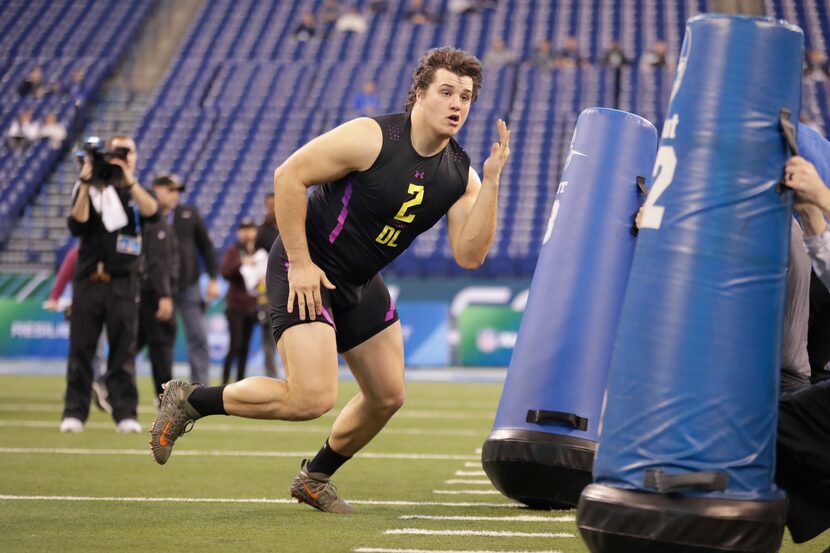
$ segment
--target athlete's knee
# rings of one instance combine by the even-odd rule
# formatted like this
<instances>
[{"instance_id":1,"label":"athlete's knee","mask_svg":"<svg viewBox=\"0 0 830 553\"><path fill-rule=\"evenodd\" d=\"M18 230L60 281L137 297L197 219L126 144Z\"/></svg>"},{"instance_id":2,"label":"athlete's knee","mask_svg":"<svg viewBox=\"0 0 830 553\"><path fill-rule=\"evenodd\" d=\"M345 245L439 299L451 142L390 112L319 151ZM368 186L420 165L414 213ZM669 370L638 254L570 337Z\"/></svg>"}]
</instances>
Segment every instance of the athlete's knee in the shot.
<instances>
[{"instance_id":1,"label":"athlete's knee","mask_svg":"<svg viewBox=\"0 0 830 553\"><path fill-rule=\"evenodd\" d=\"M337 396L336 390L326 390L312 393L308 393L297 399L295 406L295 415L298 420L312 420L321 417L330 411L334 406L336 402Z\"/></svg>"},{"instance_id":2,"label":"athlete's knee","mask_svg":"<svg viewBox=\"0 0 830 553\"><path fill-rule=\"evenodd\" d=\"M390 416L394 414L404 405L406 398L406 388L402 385L401 387L389 391L379 398L374 401L375 407L378 410Z\"/></svg>"}]
</instances>

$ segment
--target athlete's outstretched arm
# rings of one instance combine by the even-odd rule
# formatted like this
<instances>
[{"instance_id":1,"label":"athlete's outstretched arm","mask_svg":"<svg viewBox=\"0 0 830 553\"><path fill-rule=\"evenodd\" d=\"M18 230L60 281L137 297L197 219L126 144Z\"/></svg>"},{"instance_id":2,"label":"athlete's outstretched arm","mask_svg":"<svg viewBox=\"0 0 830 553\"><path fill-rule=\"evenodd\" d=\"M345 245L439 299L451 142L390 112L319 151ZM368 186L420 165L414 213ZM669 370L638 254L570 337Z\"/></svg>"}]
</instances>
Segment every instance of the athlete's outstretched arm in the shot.
<instances>
[{"instance_id":1,"label":"athlete's outstretched arm","mask_svg":"<svg viewBox=\"0 0 830 553\"><path fill-rule=\"evenodd\" d=\"M498 122L499 142L492 145L490 155L484 164L482 181L471 166L466 193L448 211L448 235L455 260L462 267L469 269L478 268L483 262L495 236L497 213L498 190L501 171L509 156L509 142L510 132L501 118Z\"/></svg>"},{"instance_id":2,"label":"athlete's outstretched arm","mask_svg":"<svg viewBox=\"0 0 830 553\"><path fill-rule=\"evenodd\" d=\"M275 212L279 229L289 261L288 279L289 283L288 312L292 312L296 296L300 318L304 320L307 308L309 317L313 321L322 311L320 288L321 281L328 288L334 288L322 270L311 261L306 238L307 188L314 185L332 182L354 171L362 171L370 168L379 154L382 146L382 132L379 125L370 118L359 118L348 122L311 141L292 154L274 173Z\"/></svg>"}]
</instances>

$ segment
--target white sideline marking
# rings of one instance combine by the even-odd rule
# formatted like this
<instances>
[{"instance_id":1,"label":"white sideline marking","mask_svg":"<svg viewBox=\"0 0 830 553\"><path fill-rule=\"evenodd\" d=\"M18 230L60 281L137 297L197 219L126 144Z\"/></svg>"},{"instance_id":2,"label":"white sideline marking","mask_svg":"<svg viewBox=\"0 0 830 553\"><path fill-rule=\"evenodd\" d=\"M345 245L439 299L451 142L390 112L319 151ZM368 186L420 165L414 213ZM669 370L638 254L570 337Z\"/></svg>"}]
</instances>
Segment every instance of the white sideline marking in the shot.
<instances>
[{"instance_id":1,"label":"white sideline marking","mask_svg":"<svg viewBox=\"0 0 830 553\"><path fill-rule=\"evenodd\" d=\"M491 521L508 522L512 521L519 522L575 522L575 516L556 516L552 517L536 515L502 516L504 517L494 516L442 516L420 515L403 515L398 518L404 520L427 520L450 521Z\"/></svg>"},{"instance_id":2,"label":"white sideline marking","mask_svg":"<svg viewBox=\"0 0 830 553\"><path fill-rule=\"evenodd\" d=\"M81 496L44 496L36 495L28 496L0 494L0 501L76 501L99 502L145 502L152 503L163 502L186 503L255 503L278 504L294 504L297 500L289 499L245 498L187 498L165 497L103 497ZM357 505L415 507L423 506L434 507L454 507L519 508L516 503L488 503L466 502L434 502L400 501L360 500L349 499L349 502Z\"/></svg>"},{"instance_id":3,"label":"white sideline marking","mask_svg":"<svg viewBox=\"0 0 830 553\"><path fill-rule=\"evenodd\" d=\"M482 448L480 447L478 448L476 448L475 451L476 454L481 455L482 453Z\"/></svg>"},{"instance_id":4,"label":"white sideline marking","mask_svg":"<svg viewBox=\"0 0 830 553\"><path fill-rule=\"evenodd\" d=\"M0 448L0 454L64 454L87 455L137 455L142 456L151 455L149 447L145 449L91 449L69 448ZM301 457L313 455L317 452L256 451L192 450L176 450L176 456L238 457L267 457L286 458ZM426 454L362 453L358 456L363 459L419 460L464 460L472 457L465 455L443 454Z\"/></svg>"},{"instance_id":5,"label":"white sideline marking","mask_svg":"<svg viewBox=\"0 0 830 553\"><path fill-rule=\"evenodd\" d=\"M395 419L407 418L412 419L445 419L468 420L485 420L492 422L492 413L488 412L475 413L460 411L408 410L404 409L395 414ZM8 403L0 405L0 411L11 412L40 412L61 413L63 408L63 402L53 403ZM138 413L154 414L158 412L156 408L148 405L140 405L137 409ZM323 418L335 418L339 413L341 409L334 409L324 415Z\"/></svg>"},{"instance_id":6,"label":"white sideline marking","mask_svg":"<svg viewBox=\"0 0 830 553\"><path fill-rule=\"evenodd\" d=\"M480 461L478 462L465 462L464 465L467 468L481 468L481 463Z\"/></svg>"},{"instance_id":7,"label":"white sideline marking","mask_svg":"<svg viewBox=\"0 0 830 553\"><path fill-rule=\"evenodd\" d=\"M486 473L483 471L462 471L460 470L455 472L456 477L457 476L486 476ZM464 464L467 465L467 463Z\"/></svg>"},{"instance_id":8,"label":"white sideline marking","mask_svg":"<svg viewBox=\"0 0 830 553\"><path fill-rule=\"evenodd\" d=\"M377 548L362 547L353 549L353 553L564 553L558 550L542 551L500 551L478 550L435 550L413 549L378 548Z\"/></svg>"},{"instance_id":9,"label":"white sideline marking","mask_svg":"<svg viewBox=\"0 0 830 553\"><path fill-rule=\"evenodd\" d=\"M546 538L574 538L575 534L560 532L561 533L541 532L523 532L501 531L485 531L463 530L431 530L411 528L385 530L386 535L431 535L456 536L506 537Z\"/></svg>"},{"instance_id":10,"label":"white sideline marking","mask_svg":"<svg viewBox=\"0 0 830 553\"><path fill-rule=\"evenodd\" d=\"M433 494L456 495L463 495L467 494L476 495L502 495L498 490L433 490Z\"/></svg>"},{"instance_id":11,"label":"white sideline marking","mask_svg":"<svg viewBox=\"0 0 830 553\"><path fill-rule=\"evenodd\" d=\"M487 485L491 484L490 480L486 479L451 479L446 481L443 483L450 485L477 485L482 484Z\"/></svg>"},{"instance_id":12,"label":"white sideline marking","mask_svg":"<svg viewBox=\"0 0 830 553\"><path fill-rule=\"evenodd\" d=\"M215 424L206 423L199 426L200 431L264 432L302 433L307 432L329 432L331 427L319 425L284 424L272 425L249 425ZM472 437L485 435L481 432L475 430L455 429L437 429L415 428L405 429L385 428L383 434L419 435L468 436ZM11 420L0 420L0 427L25 428L35 428L58 429L59 423L55 421ZM112 431L115 427L114 423L94 422L87 422L83 428L87 429Z\"/></svg>"}]
</instances>

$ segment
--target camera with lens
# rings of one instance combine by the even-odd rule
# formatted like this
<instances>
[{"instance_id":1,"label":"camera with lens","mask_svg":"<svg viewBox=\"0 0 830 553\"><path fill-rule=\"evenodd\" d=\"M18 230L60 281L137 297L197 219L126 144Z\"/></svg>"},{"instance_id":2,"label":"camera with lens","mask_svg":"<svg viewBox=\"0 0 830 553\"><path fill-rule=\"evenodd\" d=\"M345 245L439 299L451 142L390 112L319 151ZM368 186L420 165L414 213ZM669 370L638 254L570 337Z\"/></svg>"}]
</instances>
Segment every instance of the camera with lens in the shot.
<instances>
[{"instance_id":1,"label":"camera with lens","mask_svg":"<svg viewBox=\"0 0 830 553\"><path fill-rule=\"evenodd\" d=\"M91 136L86 139L81 148L75 155L81 164L87 155L91 161L92 167L92 174L90 178L94 185L99 186L104 186L109 184L118 185L122 183L124 175L121 167L112 163L112 159L120 159L126 161L130 150L126 147L119 147L108 149L103 141L99 137Z\"/></svg>"}]
</instances>

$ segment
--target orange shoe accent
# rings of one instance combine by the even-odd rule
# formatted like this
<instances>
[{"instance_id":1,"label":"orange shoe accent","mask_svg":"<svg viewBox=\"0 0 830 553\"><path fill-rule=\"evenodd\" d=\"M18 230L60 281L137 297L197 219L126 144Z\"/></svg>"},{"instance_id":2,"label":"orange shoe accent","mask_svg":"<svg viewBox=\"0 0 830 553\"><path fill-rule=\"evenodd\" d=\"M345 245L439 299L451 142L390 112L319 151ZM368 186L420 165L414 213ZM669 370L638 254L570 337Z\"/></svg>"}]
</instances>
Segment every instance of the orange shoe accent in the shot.
<instances>
[{"instance_id":1,"label":"orange shoe accent","mask_svg":"<svg viewBox=\"0 0 830 553\"><path fill-rule=\"evenodd\" d=\"M305 482L302 482L303 485L305 489L312 499L316 500L319 498L320 492L315 493L311 491Z\"/></svg>"},{"instance_id":2,"label":"orange shoe accent","mask_svg":"<svg viewBox=\"0 0 830 553\"><path fill-rule=\"evenodd\" d=\"M160 437L159 441L161 446L165 446L167 445L166 434L170 426L173 421L173 418L171 417L164 429Z\"/></svg>"}]
</instances>

